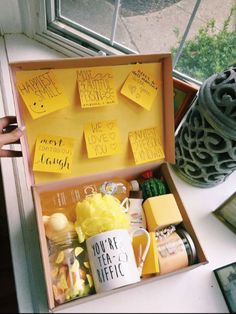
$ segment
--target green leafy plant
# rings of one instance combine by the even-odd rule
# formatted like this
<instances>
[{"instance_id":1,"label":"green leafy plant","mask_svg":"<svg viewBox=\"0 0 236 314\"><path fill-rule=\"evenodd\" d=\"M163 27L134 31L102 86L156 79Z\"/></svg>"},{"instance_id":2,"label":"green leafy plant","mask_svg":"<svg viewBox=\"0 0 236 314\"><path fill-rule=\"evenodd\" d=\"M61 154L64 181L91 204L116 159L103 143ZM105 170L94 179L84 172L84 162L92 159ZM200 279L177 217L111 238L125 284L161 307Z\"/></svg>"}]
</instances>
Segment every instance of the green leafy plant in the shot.
<instances>
[{"instance_id":1,"label":"green leafy plant","mask_svg":"<svg viewBox=\"0 0 236 314\"><path fill-rule=\"evenodd\" d=\"M182 54L177 65L177 70L201 81L216 73L223 71L228 66L236 63L236 31L230 31L229 26L232 18L236 12L236 1L235 1L227 18L224 22L221 30L217 31L215 27L215 19L209 20L205 26L200 28L194 39L186 41ZM177 48L172 48L171 51L174 57L177 51ZM174 31L177 37L178 35L176 28Z\"/></svg>"}]
</instances>

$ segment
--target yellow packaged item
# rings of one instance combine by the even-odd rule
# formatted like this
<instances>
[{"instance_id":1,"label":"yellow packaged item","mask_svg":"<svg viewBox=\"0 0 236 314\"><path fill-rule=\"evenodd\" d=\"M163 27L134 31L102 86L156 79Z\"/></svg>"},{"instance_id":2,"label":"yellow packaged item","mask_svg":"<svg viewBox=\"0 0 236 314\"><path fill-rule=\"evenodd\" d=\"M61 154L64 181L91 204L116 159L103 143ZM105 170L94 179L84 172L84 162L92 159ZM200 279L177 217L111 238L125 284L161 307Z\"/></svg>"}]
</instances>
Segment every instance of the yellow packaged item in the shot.
<instances>
[{"instance_id":1,"label":"yellow packaged item","mask_svg":"<svg viewBox=\"0 0 236 314\"><path fill-rule=\"evenodd\" d=\"M180 212L174 196L171 192L170 194L166 194L148 198L143 204L143 206L146 217L148 231L154 231L159 230L167 226L172 224L176 225L183 221L183 219Z\"/></svg>"}]
</instances>

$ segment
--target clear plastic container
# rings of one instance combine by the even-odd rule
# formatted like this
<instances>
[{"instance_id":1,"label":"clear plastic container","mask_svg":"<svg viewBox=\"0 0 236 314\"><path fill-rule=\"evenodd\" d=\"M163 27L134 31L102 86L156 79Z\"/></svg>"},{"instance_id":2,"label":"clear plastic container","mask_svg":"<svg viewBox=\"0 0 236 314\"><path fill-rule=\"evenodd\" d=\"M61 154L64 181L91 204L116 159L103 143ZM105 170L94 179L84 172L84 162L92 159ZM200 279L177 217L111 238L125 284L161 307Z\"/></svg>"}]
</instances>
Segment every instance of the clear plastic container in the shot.
<instances>
[{"instance_id":1,"label":"clear plastic container","mask_svg":"<svg viewBox=\"0 0 236 314\"><path fill-rule=\"evenodd\" d=\"M85 244L79 244L77 234L74 230L69 232L60 232L48 241L49 256L51 276L54 298L57 304L62 304L74 299L88 296L95 293L95 291Z\"/></svg>"}]
</instances>

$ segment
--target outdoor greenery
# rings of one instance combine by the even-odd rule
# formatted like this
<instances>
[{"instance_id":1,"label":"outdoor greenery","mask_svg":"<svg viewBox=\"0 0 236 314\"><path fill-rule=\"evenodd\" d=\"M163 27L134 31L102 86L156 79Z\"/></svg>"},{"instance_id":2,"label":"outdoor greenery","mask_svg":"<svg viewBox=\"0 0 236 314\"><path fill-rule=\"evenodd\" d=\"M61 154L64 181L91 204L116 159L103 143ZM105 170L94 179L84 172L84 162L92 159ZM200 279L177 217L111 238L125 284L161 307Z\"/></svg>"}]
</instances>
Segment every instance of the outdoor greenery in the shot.
<instances>
[{"instance_id":1,"label":"outdoor greenery","mask_svg":"<svg viewBox=\"0 0 236 314\"><path fill-rule=\"evenodd\" d=\"M232 7L229 15L225 21L221 30L216 30L215 25L215 20L213 19L209 20L205 26L199 29L197 34L194 39L186 41L182 54L178 62L176 69L200 81L203 81L210 76L214 74L222 71L231 65L236 64L236 30L230 30L230 23L231 19L235 19L236 9L236 0L235 1ZM177 48L172 48L173 57L177 53ZM175 30L176 35L178 36L178 30Z\"/></svg>"}]
</instances>

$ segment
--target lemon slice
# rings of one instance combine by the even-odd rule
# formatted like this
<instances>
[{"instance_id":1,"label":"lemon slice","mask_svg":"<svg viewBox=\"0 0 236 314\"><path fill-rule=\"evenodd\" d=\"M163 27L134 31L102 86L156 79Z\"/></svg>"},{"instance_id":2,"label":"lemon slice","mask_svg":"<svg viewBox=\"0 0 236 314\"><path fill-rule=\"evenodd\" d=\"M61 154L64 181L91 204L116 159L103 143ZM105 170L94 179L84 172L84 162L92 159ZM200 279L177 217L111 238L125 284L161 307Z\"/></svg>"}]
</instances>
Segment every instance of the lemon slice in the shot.
<instances>
[{"instance_id":1,"label":"lemon slice","mask_svg":"<svg viewBox=\"0 0 236 314\"><path fill-rule=\"evenodd\" d=\"M89 262L85 262L83 263L85 267L89 269L90 267L90 266Z\"/></svg>"},{"instance_id":2,"label":"lemon slice","mask_svg":"<svg viewBox=\"0 0 236 314\"><path fill-rule=\"evenodd\" d=\"M86 274L86 275L89 285L90 289L93 285L93 280L91 275L90 274Z\"/></svg>"},{"instance_id":3,"label":"lemon slice","mask_svg":"<svg viewBox=\"0 0 236 314\"><path fill-rule=\"evenodd\" d=\"M75 255L76 257L84 251L85 250L81 247L76 247L75 250Z\"/></svg>"},{"instance_id":4,"label":"lemon slice","mask_svg":"<svg viewBox=\"0 0 236 314\"><path fill-rule=\"evenodd\" d=\"M56 261L55 262L56 264L60 264L64 259L64 253L62 250L58 255Z\"/></svg>"},{"instance_id":5,"label":"lemon slice","mask_svg":"<svg viewBox=\"0 0 236 314\"><path fill-rule=\"evenodd\" d=\"M80 226L77 226L75 229L78 235L78 239L80 243L84 242L85 238L85 235L82 230Z\"/></svg>"}]
</instances>

